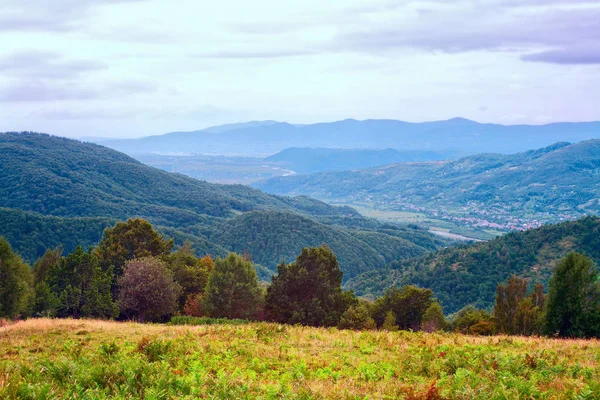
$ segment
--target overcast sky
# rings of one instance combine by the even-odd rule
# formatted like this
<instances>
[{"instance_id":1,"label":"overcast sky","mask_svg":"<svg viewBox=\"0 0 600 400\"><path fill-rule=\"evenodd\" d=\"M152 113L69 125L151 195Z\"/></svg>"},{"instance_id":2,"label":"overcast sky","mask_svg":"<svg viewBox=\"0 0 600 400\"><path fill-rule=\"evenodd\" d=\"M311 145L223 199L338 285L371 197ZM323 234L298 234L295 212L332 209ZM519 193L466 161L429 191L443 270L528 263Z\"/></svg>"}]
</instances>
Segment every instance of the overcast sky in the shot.
<instances>
[{"instance_id":1,"label":"overcast sky","mask_svg":"<svg viewBox=\"0 0 600 400\"><path fill-rule=\"evenodd\" d=\"M441 120L459 116L481 121L509 124L600 120L600 1L556 0L441 0L427 1L361 0L218 0L137 1L133 0L0 0L0 130L32 130L68 136L132 137L183 130L194 130L222 123L269 119L301 123L346 119L389 118L411 121Z\"/></svg>"}]
</instances>

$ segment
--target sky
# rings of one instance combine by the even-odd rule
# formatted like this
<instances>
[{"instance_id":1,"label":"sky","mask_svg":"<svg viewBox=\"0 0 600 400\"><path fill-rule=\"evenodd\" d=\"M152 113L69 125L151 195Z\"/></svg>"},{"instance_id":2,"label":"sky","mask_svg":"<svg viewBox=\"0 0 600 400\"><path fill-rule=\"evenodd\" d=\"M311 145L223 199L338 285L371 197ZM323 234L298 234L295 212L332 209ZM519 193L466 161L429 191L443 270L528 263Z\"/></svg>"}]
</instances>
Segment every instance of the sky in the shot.
<instances>
[{"instance_id":1,"label":"sky","mask_svg":"<svg viewBox=\"0 0 600 400\"><path fill-rule=\"evenodd\" d=\"M478 121L506 124L542 124L551 122L600 120L600 1L558 0L285 0L176 0L0 0L0 131L37 131L72 137L135 137L199 129L218 124L268 119L296 123L310 123L346 119L387 118L418 122L463 117Z\"/></svg>"}]
</instances>

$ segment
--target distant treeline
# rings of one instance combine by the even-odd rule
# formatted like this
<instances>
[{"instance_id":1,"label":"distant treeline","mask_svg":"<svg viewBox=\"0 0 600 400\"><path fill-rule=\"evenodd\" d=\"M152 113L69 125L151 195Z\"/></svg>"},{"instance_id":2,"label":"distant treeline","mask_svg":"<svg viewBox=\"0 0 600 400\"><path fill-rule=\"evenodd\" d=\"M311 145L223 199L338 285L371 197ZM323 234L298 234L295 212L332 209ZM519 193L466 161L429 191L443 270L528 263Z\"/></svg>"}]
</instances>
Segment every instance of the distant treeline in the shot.
<instances>
[{"instance_id":1,"label":"distant treeline","mask_svg":"<svg viewBox=\"0 0 600 400\"><path fill-rule=\"evenodd\" d=\"M282 323L350 329L422 330L426 331L449 330L472 334L554 335L564 337L600 337L600 288L598 269L591 259L577 253L570 253L558 263L550 279L547 295L542 284L537 284L530 291L527 280L514 275L504 284L497 284L495 304L492 312L467 306L447 319L432 290L409 285L389 289L373 302L367 302L342 289L342 273L335 255L327 246L304 248L293 263L280 263L270 285L261 285L249 254L230 253L226 258L196 257L189 243L174 250L174 242L162 236L144 219L131 219L106 229L98 246L85 249L80 246L64 257L60 248L49 250L30 267L15 253L5 238L0 238L0 318L19 318L45 316L78 318L133 319L140 321L167 321L175 315L173 322L193 323L195 317L219 319L272 321Z\"/></svg>"}]
</instances>

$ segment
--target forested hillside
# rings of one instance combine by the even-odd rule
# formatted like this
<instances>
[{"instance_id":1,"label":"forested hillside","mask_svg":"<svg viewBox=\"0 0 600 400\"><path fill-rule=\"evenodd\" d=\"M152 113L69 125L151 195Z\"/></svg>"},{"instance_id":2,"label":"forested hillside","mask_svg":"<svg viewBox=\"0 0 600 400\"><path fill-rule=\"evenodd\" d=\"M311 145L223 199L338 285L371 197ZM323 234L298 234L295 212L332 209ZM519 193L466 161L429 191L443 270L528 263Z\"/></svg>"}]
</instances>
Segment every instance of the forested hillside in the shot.
<instances>
[{"instance_id":1,"label":"forested hillside","mask_svg":"<svg viewBox=\"0 0 600 400\"><path fill-rule=\"evenodd\" d=\"M390 260L378 256L378 250L348 232L378 230L381 224L364 218L351 208L331 206L307 197L290 198L270 195L242 185L216 185L146 166L123 154L98 145L36 133L0 133L0 207L6 208L0 214L4 221L0 234L6 236L16 249L30 260L40 255L43 247L52 247L61 242L69 251L72 244L92 244L98 240L103 228L117 219L141 217L149 220L163 232L181 242L186 239L194 243L197 252L218 255L234 249L247 250L266 267L273 270L285 254L293 254L302 246L312 246L328 243L335 248L343 262L341 268L348 269L347 278L368 269L382 267ZM377 237L391 246L394 258L426 251L421 245L400 241L384 232ZM273 218L278 224L280 244L270 242ZM429 238L435 247L445 243L420 230L418 240ZM284 253L280 250L283 244L294 249ZM10 209L34 212L25 214Z\"/></svg>"},{"instance_id":2,"label":"forested hillside","mask_svg":"<svg viewBox=\"0 0 600 400\"><path fill-rule=\"evenodd\" d=\"M371 269L373 265L384 265L395 259L402 259L426 253L427 249L407 240L376 231L353 231L325 225L309 218L288 213L253 211L217 225L211 232L209 238L213 241L221 244L227 248L240 253L246 250L253 255L253 261L262 265L275 265L284 260L292 260L304 247L308 247L313 243L325 243L338 255L340 263L345 266L344 275L353 276ZM424 234L423 230L416 229L415 234Z\"/></svg>"},{"instance_id":3,"label":"forested hillside","mask_svg":"<svg viewBox=\"0 0 600 400\"><path fill-rule=\"evenodd\" d=\"M23 257L28 263L34 263L37 258L42 256L47 249L52 249L60 246L65 253L70 253L78 246L89 247L97 244L102 236L104 229L114 225L117 220L105 217L65 217L47 216L32 212L6 208L0 208L0 235L6 238L17 253ZM200 236L182 232L175 228L163 226L157 226L158 230L175 240L176 245L182 245L185 241L189 241L197 252L203 254L210 254L214 256L223 256L228 253L224 248L211 242Z\"/></svg>"},{"instance_id":4,"label":"forested hillside","mask_svg":"<svg viewBox=\"0 0 600 400\"><path fill-rule=\"evenodd\" d=\"M313 175L281 177L258 183L253 186L270 193L290 195L302 194L324 199L332 199L349 203L371 202L377 205L398 209L410 209L414 207L440 215L444 213L488 219L498 223L530 215L541 218L545 212L557 216L561 214L580 215L585 212L596 213L600 212L600 140L591 140L574 144L560 143L545 148L512 155L484 154L463 158L455 161L428 163L407 163L353 171L318 173Z\"/></svg>"},{"instance_id":5,"label":"forested hillside","mask_svg":"<svg viewBox=\"0 0 600 400\"><path fill-rule=\"evenodd\" d=\"M376 296L381 295L387 287L413 284L432 289L436 293L446 312L454 312L468 304L486 308L493 304L497 284L506 280L512 274L530 279L530 284L541 283L546 284L557 262L569 252L576 251L587 255L598 263L600 259L600 217L586 217L582 219L520 232L513 232L487 242L446 248L434 253L404 261L393 262L388 268L365 273L348 282L347 287L355 290L358 295Z\"/></svg>"}]
</instances>

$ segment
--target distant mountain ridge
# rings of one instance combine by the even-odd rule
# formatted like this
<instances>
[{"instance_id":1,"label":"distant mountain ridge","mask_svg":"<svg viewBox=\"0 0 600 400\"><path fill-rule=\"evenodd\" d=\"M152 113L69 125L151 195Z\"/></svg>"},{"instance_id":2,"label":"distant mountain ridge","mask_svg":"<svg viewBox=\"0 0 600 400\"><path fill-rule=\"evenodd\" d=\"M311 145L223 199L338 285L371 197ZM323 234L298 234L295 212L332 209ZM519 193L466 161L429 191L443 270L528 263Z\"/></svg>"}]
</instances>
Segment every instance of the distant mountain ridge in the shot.
<instances>
[{"instance_id":1,"label":"distant mountain ridge","mask_svg":"<svg viewBox=\"0 0 600 400\"><path fill-rule=\"evenodd\" d=\"M306 245L317 246L327 242L339 256L346 279L372 268L381 268L393 259L422 254L446 243L420 228L389 227L363 217L350 207L334 207L304 196L293 198L269 195L246 186L213 184L147 166L122 153L99 145L42 134L26 132L22 133L0 133L0 233L30 260L42 254L45 248L32 242L35 237L51 237L52 241L44 242L45 247L63 243L67 252L74 243L93 244L108 224L131 217L141 217L147 219L177 241L191 240L198 252L222 255L228 251L252 249L254 261L272 271L282 259L291 259ZM274 241L270 240L272 221L276 221L281 233ZM390 250L384 256L373 246L378 241ZM372 235L363 239L354 236L362 232ZM40 233L54 232L54 236ZM278 243L286 243L285 249Z\"/></svg>"},{"instance_id":2,"label":"distant mountain ridge","mask_svg":"<svg viewBox=\"0 0 600 400\"><path fill-rule=\"evenodd\" d=\"M447 159L449 156L430 151L401 151L393 149L376 150L360 149L303 148L289 148L263 159L268 162L279 162L286 168L301 174L326 171L338 171L365 168L403 162L413 162L436 161Z\"/></svg>"},{"instance_id":3,"label":"distant mountain ridge","mask_svg":"<svg viewBox=\"0 0 600 400\"><path fill-rule=\"evenodd\" d=\"M295 125L283 122L268 121L229 125L191 132L177 132L135 139L101 141L103 145L131 154L140 153L186 153L256 155L268 156L292 147L363 149L376 149L389 148L403 151L418 150L439 152L459 151L464 155L488 152L501 153L514 153L547 146L558 141L577 142L600 137L600 122L558 123L543 125L505 125L480 123L462 118L455 118L451 120L416 123L394 120L368 120L360 121L349 119L341 121L303 125Z\"/></svg>"}]
</instances>

